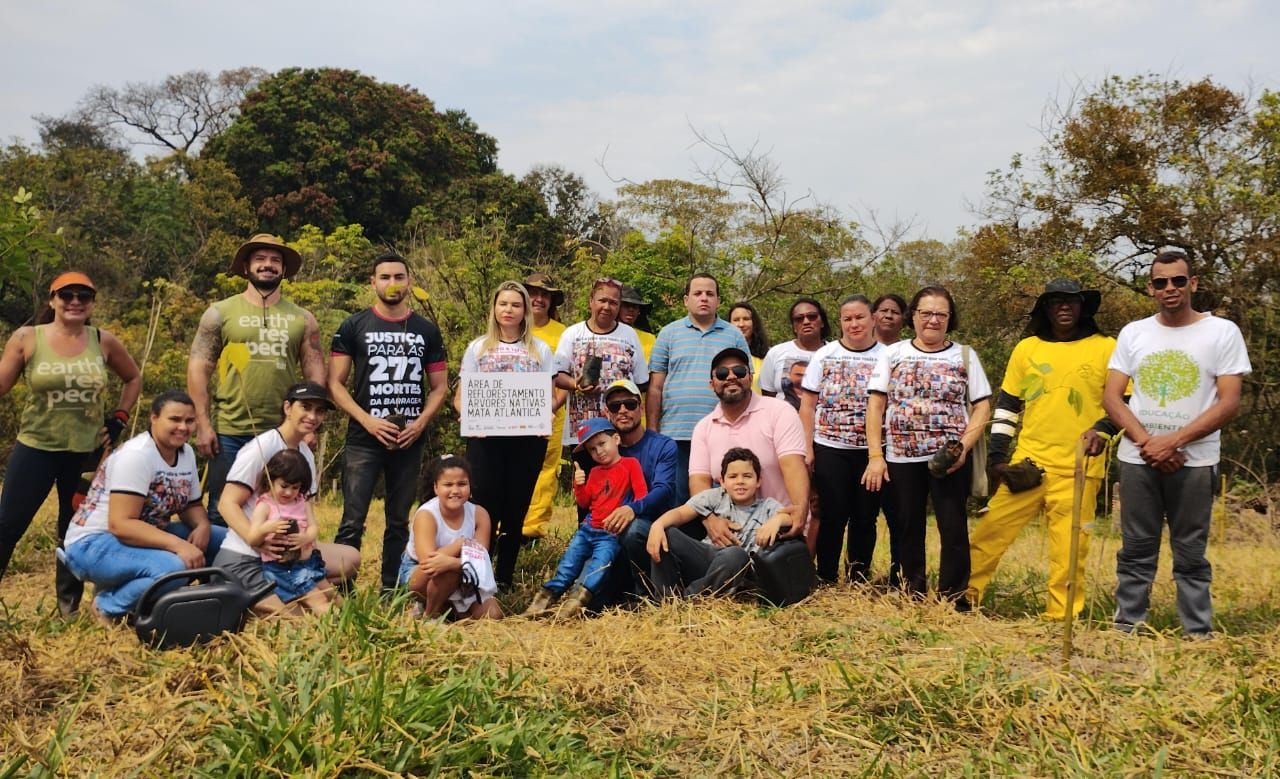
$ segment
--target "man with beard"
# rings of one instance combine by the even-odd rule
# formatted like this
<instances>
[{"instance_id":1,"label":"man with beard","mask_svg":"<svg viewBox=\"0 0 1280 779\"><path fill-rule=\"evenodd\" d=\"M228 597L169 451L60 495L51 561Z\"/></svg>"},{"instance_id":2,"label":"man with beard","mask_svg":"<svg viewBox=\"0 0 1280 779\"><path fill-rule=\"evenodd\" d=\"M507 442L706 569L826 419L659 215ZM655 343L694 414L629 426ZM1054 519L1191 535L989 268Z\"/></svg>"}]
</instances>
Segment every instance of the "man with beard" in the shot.
<instances>
[{"instance_id":1,"label":"man with beard","mask_svg":"<svg viewBox=\"0 0 1280 779\"><path fill-rule=\"evenodd\" d=\"M744 350L732 346L719 352L711 362L710 387L719 399L718 407L696 424L692 437L689 470L689 493L695 495L713 486L713 475L718 475L723 457L729 449L739 447L750 449L760 460L760 496L773 498L784 506L808 507L810 480L805 463L806 447L803 427L798 412L782 399L757 395L751 391L751 360ZM718 546L738 545L739 541L726 519L713 514L703 519L707 537ZM791 534L802 532L803 523L797 523Z\"/></svg>"},{"instance_id":2,"label":"man with beard","mask_svg":"<svg viewBox=\"0 0 1280 779\"><path fill-rule=\"evenodd\" d=\"M300 370L304 379L324 384L325 370L317 321L311 313L282 297L279 284L297 273L302 262L299 253L271 234L256 234L237 251L229 272L247 279L245 292L212 304L201 317L188 361L187 392L194 402L197 417L196 450L210 460L206 482L210 522L225 525L216 507L228 472L241 447L259 433L269 430L281 423L281 408L288 388L297 381ZM210 384L216 366L219 377L211 394Z\"/></svg>"},{"instance_id":3,"label":"man with beard","mask_svg":"<svg viewBox=\"0 0 1280 779\"><path fill-rule=\"evenodd\" d=\"M1100 293L1069 279L1049 281L1032 310L1023 338L1014 348L996 401L988 448L988 469L992 495L987 512L970 536L971 567L968 599L978 606L1002 556L1029 520L1043 514L1050 548L1047 602L1043 617L1052 620L1064 619L1068 584L1074 574L1075 590L1073 617L1084 609L1084 571L1096 497L1106 465L1100 457L1088 462L1081 505L1086 521L1080 532L1077 570L1069 572L1076 443L1083 438L1088 456L1100 454L1107 440L1117 432L1103 411L1103 390L1115 339L1100 332L1094 318L1100 304Z\"/></svg>"},{"instance_id":4,"label":"man with beard","mask_svg":"<svg viewBox=\"0 0 1280 779\"><path fill-rule=\"evenodd\" d=\"M675 440L641 425L643 406L641 392L634 382L624 379L609 384L604 394L606 416L621 438L620 455L638 460L649 490L645 498L625 502L603 520L603 528L618 535L625 554L641 575L640 589L648 588L649 561L645 546L652 523L656 518L676 505L675 494L678 480L685 475L679 471L679 458ZM627 565L619 566L610 580L624 589L629 582Z\"/></svg>"},{"instance_id":5,"label":"man with beard","mask_svg":"<svg viewBox=\"0 0 1280 779\"><path fill-rule=\"evenodd\" d=\"M384 477L385 493L381 582L384 593L396 587L401 559L408 539L410 512L415 497L424 444L422 433L447 396L447 359L439 327L412 310L410 299L412 284L405 259L391 252L375 257L370 282L376 298L373 307L347 317L333 336L327 386L334 403L350 417L344 455L343 484L343 513L334 541L360 549L369 505L379 474ZM353 394L346 385L354 371Z\"/></svg>"}]
</instances>

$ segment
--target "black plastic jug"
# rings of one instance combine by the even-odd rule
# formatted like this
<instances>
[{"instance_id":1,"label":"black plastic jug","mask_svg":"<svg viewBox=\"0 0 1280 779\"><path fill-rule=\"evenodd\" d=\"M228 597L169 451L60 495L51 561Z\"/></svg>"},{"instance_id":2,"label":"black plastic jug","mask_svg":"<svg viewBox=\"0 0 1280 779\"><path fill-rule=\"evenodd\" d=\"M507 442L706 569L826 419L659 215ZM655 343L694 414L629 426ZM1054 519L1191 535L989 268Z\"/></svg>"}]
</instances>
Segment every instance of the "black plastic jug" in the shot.
<instances>
[{"instance_id":1,"label":"black plastic jug","mask_svg":"<svg viewBox=\"0 0 1280 779\"><path fill-rule=\"evenodd\" d=\"M160 577L146 590L139 602L135 627L140 641L160 649L206 643L221 633L239 631L247 611L252 605L272 591L276 585L268 583L256 593L248 592L240 581L219 568L205 567L170 573ZM174 581L183 581L187 586L172 587Z\"/></svg>"}]
</instances>

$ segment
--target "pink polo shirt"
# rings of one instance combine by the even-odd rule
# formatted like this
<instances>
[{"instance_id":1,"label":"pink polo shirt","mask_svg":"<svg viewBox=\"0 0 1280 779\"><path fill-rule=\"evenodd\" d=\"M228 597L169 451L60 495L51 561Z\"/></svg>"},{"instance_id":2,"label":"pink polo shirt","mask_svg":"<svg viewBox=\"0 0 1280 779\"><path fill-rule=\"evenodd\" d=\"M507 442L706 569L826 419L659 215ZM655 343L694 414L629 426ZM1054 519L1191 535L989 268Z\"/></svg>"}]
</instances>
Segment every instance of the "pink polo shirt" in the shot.
<instances>
[{"instance_id":1,"label":"pink polo shirt","mask_svg":"<svg viewBox=\"0 0 1280 779\"><path fill-rule=\"evenodd\" d=\"M803 427L796 410L780 398L762 396L752 393L747 409L732 423L725 420L722 406L718 405L712 412L696 424L691 441L689 473L709 475L716 484L721 474L721 459L730 448L739 447L750 449L760 460L762 469L760 496L774 499L784 505L792 505L778 461L779 457L793 454L803 457L806 453Z\"/></svg>"}]
</instances>

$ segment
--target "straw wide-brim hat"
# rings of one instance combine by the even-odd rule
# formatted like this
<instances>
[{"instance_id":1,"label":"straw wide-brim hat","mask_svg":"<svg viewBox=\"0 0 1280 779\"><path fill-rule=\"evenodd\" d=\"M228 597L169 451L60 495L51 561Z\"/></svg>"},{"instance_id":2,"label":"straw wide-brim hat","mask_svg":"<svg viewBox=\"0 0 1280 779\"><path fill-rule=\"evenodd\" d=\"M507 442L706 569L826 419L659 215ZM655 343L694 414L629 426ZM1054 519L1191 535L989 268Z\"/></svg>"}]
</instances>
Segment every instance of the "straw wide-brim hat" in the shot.
<instances>
[{"instance_id":1,"label":"straw wide-brim hat","mask_svg":"<svg viewBox=\"0 0 1280 779\"><path fill-rule=\"evenodd\" d=\"M542 273L532 273L525 278L523 284L527 288L537 288L550 294L552 298L552 306L557 307L563 304L565 300L565 294L561 289L554 286L551 278L548 274Z\"/></svg>"},{"instance_id":2,"label":"straw wide-brim hat","mask_svg":"<svg viewBox=\"0 0 1280 779\"><path fill-rule=\"evenodd\" d=\"M252 253L256 249L264 248L278 251L282 254L284 261L283 277L287 279L293 277L299 271L301 264L301 255L274 235L261 233L253 236L244 244L237 251L230 269L231 274L247 278L247 262Z\"/></svg>"}]
</instances>

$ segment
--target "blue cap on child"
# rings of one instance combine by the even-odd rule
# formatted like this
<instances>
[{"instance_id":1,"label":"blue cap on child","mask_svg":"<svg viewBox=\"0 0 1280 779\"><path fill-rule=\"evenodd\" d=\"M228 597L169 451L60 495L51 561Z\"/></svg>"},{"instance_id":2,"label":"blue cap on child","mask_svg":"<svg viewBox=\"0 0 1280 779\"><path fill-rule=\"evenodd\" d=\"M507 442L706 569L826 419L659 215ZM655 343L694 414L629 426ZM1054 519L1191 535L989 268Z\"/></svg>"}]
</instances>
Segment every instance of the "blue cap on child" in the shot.
<instances>
[{"instance_id":1,"label":"blue cap on child","mask_svg":"<svg viewBox=\"0 0 1280 779\"><path fill-rule=\"evenodd\" d=\"M574 452L580 451L587 441L592 437L602 432L617 432L613 424L607 419L603 417L597 417L588 420L578 428L577 433L579 444L574 448Z\"/></svg>"}]
</instances>

